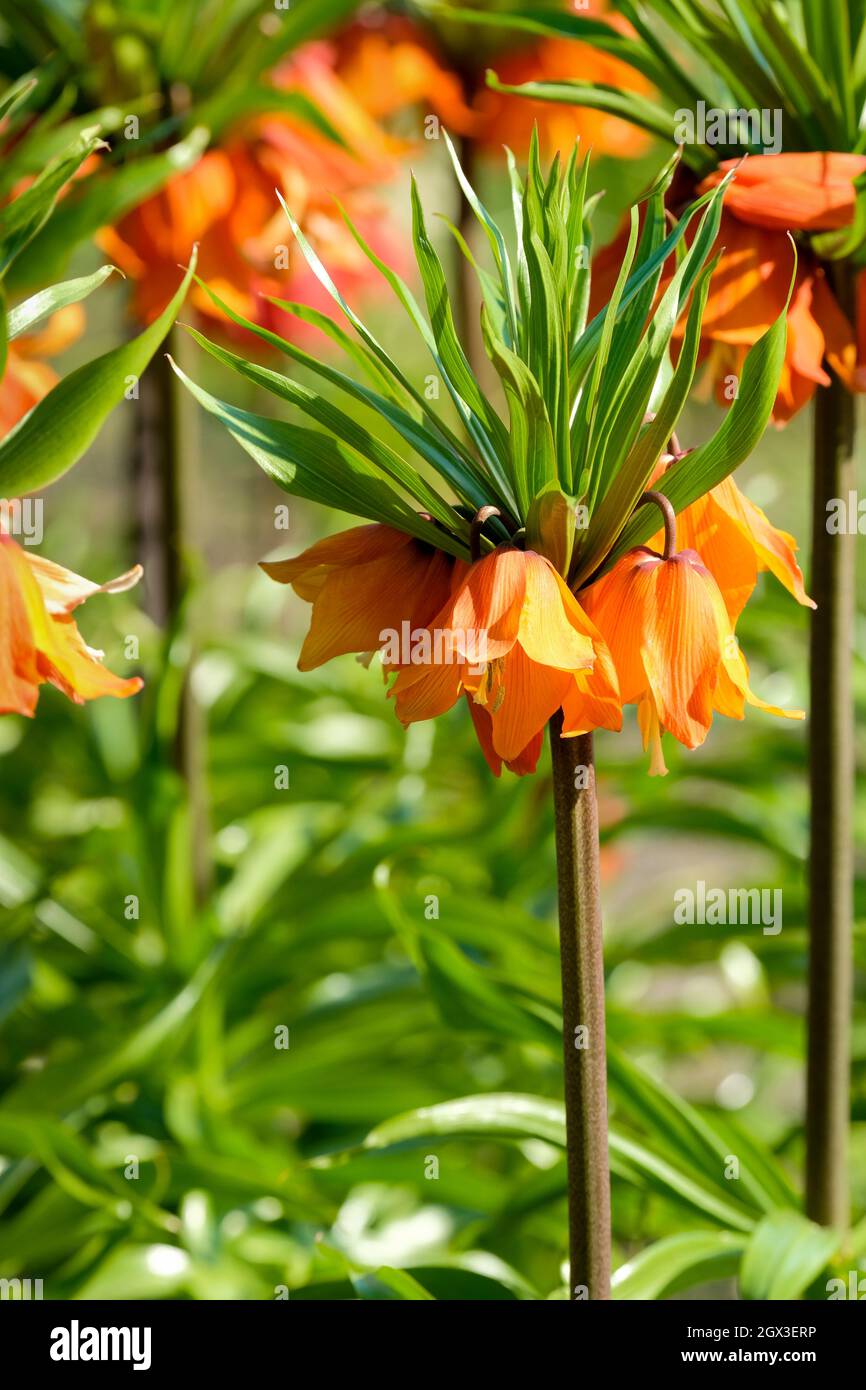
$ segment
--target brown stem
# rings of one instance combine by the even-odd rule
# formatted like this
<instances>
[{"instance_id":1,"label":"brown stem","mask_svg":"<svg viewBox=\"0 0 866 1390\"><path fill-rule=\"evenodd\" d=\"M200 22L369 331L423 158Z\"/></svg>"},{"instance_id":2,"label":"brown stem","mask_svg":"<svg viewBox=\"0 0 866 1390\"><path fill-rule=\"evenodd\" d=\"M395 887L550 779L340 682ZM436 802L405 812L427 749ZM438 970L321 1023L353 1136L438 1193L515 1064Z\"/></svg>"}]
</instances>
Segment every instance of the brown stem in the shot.
<instances>
[{"instance_id":1,"label":"brown stem","mask_svg":"<svg viewBox=\"0 0 866 1390\"><path fill-rule=\"evenodd\" d=\"M145 605L154 622L165 631L169 642L187 591L187 579L183 557L184 491L180 462L183 450L176 378L166 355L183 349L173 329L163 351L156 354L140 381L137 438L132 457L137 520L136 551L144 567ZM179 697L172 753L174 767L184 780L189 802L190 832L190 867L196 904L203 903L210 885L209 834L204 756L205 740L202 711L191 689L187 670Z\"/></svg>"},{"instance_id":2,"label":"brown stem","mask_svg":"<svg viewBox=\"0 0 866 1390\"><path fill-rule=\"evenodd\" d=\"M817 605L811 628L809 757L811 800L811 835L809 869L809 924L810 940L806 1130L806 1210L815 1222L845 1230L849 1222L848 1139L850 1116L850 1047L852 998L853 832L854 742L850 647L854 622L855 533L829 533L827 503L840 498L847 505L855 484L855 401L834 375L830 387L817 390L815 406L811 593ZM835 287L844 311L853 314L853 275L849 266L840 266L835 275Z\"/></svg>"},{"instance_id":3,"label":"brown stem","mask_svg":"<svg viewBox=\"0 0 866 1390\"><path fill-rule=\"evenodd\" d=\"M665 536L663 558L668 561L676 551L676 517L672 502L663 494L653 490L646 490L636 504L636 508L648 504L653 504L657 506L663 517Z\"/></svg>"},{"instance_id":4,"label":"brown stem","mask_svg":"<svg viewBox=\"0 0 866 1390\"><path fill-rule=\"evenodd\" d=\"M139 383L139 406L136 416L136 441L133 453L133 478L136 501L134 514L136 519L135 552L144 567L144 602L149 615L158 626L165 628L179 607L184 587L180 529L181 504L177 441L178 417L174 375L165 355L158 351ZM171 351L171 334L165 351Z\"/></svg>"},{"instance_id":5,"label":"brown stem","mask_svg":"<svg viewBox=\"0 0 866 1390\"><path fill-rule=\"evenodd\" d=\"M484 525L488 519L494 516L501 517L502 513L496 506L488 505L481 508L476 514L470 526L470 555L473 562L478 561L481 555L481 539Z\"/></svg>"},{"instance_id":6,"label":"brown stem","mask_svg":"<svg viewBox=\"0 0 866 1390\"><path fill-rule=\"evenodd\" d=\"M573 1299L609 1300L611 1245L602 920L600 901L598 824L592 733L562 739L562 713L557 711L549 723L553 775L563 1006L564 1068L568 1178L570 1293Z\"/></svg>"}]
</instances>

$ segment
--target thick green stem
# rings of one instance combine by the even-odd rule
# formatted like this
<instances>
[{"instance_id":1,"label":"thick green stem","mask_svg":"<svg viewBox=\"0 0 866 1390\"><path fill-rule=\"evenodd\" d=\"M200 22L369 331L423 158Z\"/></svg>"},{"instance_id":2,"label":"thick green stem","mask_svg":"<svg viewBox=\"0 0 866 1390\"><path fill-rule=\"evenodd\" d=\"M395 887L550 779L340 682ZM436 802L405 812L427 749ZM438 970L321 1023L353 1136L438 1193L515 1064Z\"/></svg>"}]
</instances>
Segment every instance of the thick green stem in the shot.
<instances>
[{"instance_id":1,"label":"thick green stem","mask_svg":"<svg viewBox=\"0 0 866 1390\"><path fill-rule=\"evenodd\" d=\"M848 1153L852 976L854 732L851 681L851 648L854 620L854 547L857 533L850 526L830 534L827 503L841 498L846 509L855 486L855 401L834 375L831 386L817 391L814 418L814 455L811 594L817 605L812 622L810 661L810 738L811 836L809 872L809 919L810 941L806 1139L806 1211L815 1222L844 1229L849 1221ZM853 312L853 287L850 269L842 267L836 277L836 289L845 310Z\"/></svg>"},{"instance_id":2,"label":"thick green stem","mask_svg":"<svg viewBox=\"0 0 866 1390\"><path fill-rule=\"evenodd\" d=\"M598 821L592 734L562 739L562 714L555 714L549 725L553 774L563 1005L564 1077L567 1136L570 1276L571 1298L610 1299L611 1244L602 919L600 901Z\"/></svg>"}]
</instances>

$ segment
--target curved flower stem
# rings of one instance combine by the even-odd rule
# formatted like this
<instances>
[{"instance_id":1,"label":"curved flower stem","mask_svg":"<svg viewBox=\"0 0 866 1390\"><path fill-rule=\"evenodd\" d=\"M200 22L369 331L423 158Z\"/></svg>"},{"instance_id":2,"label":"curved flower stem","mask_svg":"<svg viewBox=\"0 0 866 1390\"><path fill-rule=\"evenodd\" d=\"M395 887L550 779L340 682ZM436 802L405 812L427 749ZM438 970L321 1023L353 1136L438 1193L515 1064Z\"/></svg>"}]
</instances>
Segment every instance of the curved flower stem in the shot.
<instances>
[{"instance_id":1,"label":"curved flower stem","mask_svg":"<svg viewBox=\"0 0 866 1390\"><path fill-rule=\"evenodd\" d=\"M654 490L646 490L636 504L635 509L647 504L654 504L660 511L663 519L665 536L663 558L669 561L676 551L676 517L672 502L663 494Z\"/></svg>"},{"instance_id":2,"label":"curved flower stem","mask_svg":"<svg viewBox=\"0 0 866 1390\"><path fill-rule=\"evenodd\" d=\"M470 555L473 563L478 561L481 557L481 537L485 523L492 517L501 517L502 513L497 507L490 505L480 508L470 526Z\"/></svg>"},{"instance_id":3,"label":"curved flower stem","mask_svg":"<svg viewBox=\"0 0 866 1390\"><path fill-rule=\"evenodd\" d=\"M598 825L592 733L562 739L562 713L557 711L549 723L553 776L563 1004L564 1074L567 1139L570 1277L571 1298L609 1299L611 1246L602 921L600 902Z\"/></svg>"},{"instance_id":4,"label":"curved flower stem","mask_svg":"<svg viewBox=\"0 0 866 1390\"><path fill-rule=\"evenodd\" d=\"M809 872L809 919L810 941L806 1131L806 1209L813 1221L845 1230L849 1221L848 1156L851 1008L852 1004L853 820L854 745L850 647L854 620L854 534L829 534L827 503L837 497L847 505L855 484L855 399L834 375L830 387L817 390L814 418L814 456L811 593L817 605L811 626L809 755L811 799L811 834ZM853 311L853 276L849 267L841 266L836 275L836 288L844 311Z\"/></svg>"}]
</instances>

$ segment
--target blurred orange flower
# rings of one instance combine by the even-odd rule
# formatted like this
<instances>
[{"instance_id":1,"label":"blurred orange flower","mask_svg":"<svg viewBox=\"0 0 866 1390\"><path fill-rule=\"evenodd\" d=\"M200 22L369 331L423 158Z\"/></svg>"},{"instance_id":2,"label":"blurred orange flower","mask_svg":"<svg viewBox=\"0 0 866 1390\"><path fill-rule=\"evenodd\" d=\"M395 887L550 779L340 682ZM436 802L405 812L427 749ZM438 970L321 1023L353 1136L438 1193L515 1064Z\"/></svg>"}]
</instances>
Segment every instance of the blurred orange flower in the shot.
<instances>
[{"instance_id":1,"label":"blurred orange flower","mask_svg":"<svg viewBox=\"0 0 866 1390\"><path fill-rule=\"evenodd\" d=\"M782 312L790 284L792 257L787 231L809 233L837 230L852 223L855 209L854 178L866 169L866 155L814 152L753 156L742 165L727 192L718 245L725 250L710 287L703 328L708 368L722 402L726 401L726 378L739 378L747 351ZM794 290L788 314L788 340L785 364L774 409L774 421L784 423L810 400L817 385L828 386L830 379L823 367L824 358L850 390L866 390L866 375L855 329L839 304L822 266L807 245L801 243ZM697 187L700 194L715 186L738 161L727 161ZM859 318L863 318L861 275Z\"/></svg>"},{"instance_id":2,"label":"blurred orange flower","mask_svg":"<svg viewBox=\"0 0 866 1390\"><path fill-rule=\"evenodd\" d=\"M74 609L89 597L100 592L118 592L134 585L142 574L139 567L101 587L21 547L0 527L0 714L13 713L31 716L35 713L41 684L51 683L77 704L104 695L128 697L143 687L139 677L119 678L102 665L102 654L87 647L71 615Z\"/></svg>"},{"instance_id":3,"label":"blurred orange flower","mask_svg":"<svg viewBox=\"0 0 866 1390\"><path fill-rule=\"evenodd\" d=\"M461 77L436 50L430 38L415 24L404 17L373 12L345 28L337 39L339 76L367 112L377 120L389 118L408 108L421 105L440 118L450 130L462 134L471 133L478 123L478 116L468 103Z\"/></svg>"},{"instance_id":4,"label":"blurred orange flower","mask_svg":"<svg viewBox=\"0 0 866 1390\"><path fill-rule=\"evenodd\" d=\"M379 277L345 225L334 197L341 198L361 232L379 252L394 258L381 205L371 191L395 171L396 147L362 108L335 71L335 50L326 43L310 44L272 75L276 87L285 92L299 91L312 99L345 139L345 149L308 125L282 114L264 115L248 122L210 151L190 170L177 176L159 192L100 235L101 247L135 282L132 311L144 322L154 319L176 286L177 266L187 264L193 243L199 243L198 272L231 309L286 336L299 336L299 322L266 302L264 296L296 299L329 312L334 306L294 244L274 189L278 189L345 293L377 283ZM228 323L204 291L196 288L190 298L201 313Z\"/></svg>"},{"instance_id":5,"label":"blurred orange flower","mask_svg":"<svg viewBox=\"0 0 866 1390\"><path fill-rule=\"evenodd\" d=\"M814 152L751 156L745 162L727 161L694 189L682 167L677 174L677 199L714 188L732 167L738 170L725 195L725 204L715 250L723 253L711 280L702 326L701 359L721 405L731 403L747 353L783 310L791 282L793 255L788 233L811 233L838 230L852 223L855 207L854 177L866 170L866 155ZM843 311L821 263L806 241L799 239L797 271L787 317L786 355L773 412L774 423L783 424L812 399L817 386L828 386L831 380L823 366L824 358L851 391L866 391L866 277L858 276L857 330ZM627 229L623 227L614 241L593 259L592 311L607 302L627 244ZM661 294L673 269L672 261L659 289ZM679 324L674 337L680 340L685 327Z\"/></svg>"},{"instance_id":6,"label":"blurred orange flower","mask_svg":"<svg viewBox=\"0 0 866 1390\"><path fill-rule=\"evenodd\" d=\"M80 304L72 304L54 313L40 331L22 335L9 344L5 371L0 382L0 438L6 435L13 427L57 383L58 375L44 359L59 354L82 335L85 322L84 310Z\"/></svg>"},{"instance_id":7,"label":"blurred orange flower","mask_svg":"<svg viewBox=\"0 0 866 1390\"><path fill-rule=\"evenodd\" d=\"M339 40L340 74L367 111L378 118L389 117L406 108L422 104L441 119L450 130L473 140L481 149L498 155L506 144L519 156L526 155L535 125L538 129L543 154L548 157L559 151L567 155L577 140L601 153L634 158L645 150L649 138L628 122L589 108L568 107L499 93L486 86L486 70L492 67L504 84L515 85L533 81L586 80L647 94L652 88L643 76L624 62L583 42L566 39L536 39L507 29L506 14L493 46L485 41L491 30L470 29L469 48L459 49L453 42L448 59L435 48L432 35L407 19L374 14L346 28ZM631 30L622 16L607 13L606 0L592 0L592 7L563 3L562 9L575 8L583 17L601 18L623 33Z\"/></svg>"},{"instance_id":8,"label":"blurred orange flower","mask_svg":"<svg viewBox=\"0 0 866 1390\"><path fill-rule=\"evenodd\" d=\"M503 145L522 155L528 150L533 128L537 126L542 154L550 159L558 151L567 157L576 141L596 154L636 159L648 148L649 137L631 123L596 109L533 100L497 92L486 86L482 73L475 105L483 123L475 136L485 149L499 153ZM601 84L646 95L653 90L646 77L620 59L589 44L569 39L544 39L498 57L491 64L501 82L510 86L539 81L549 82L576 81ZM624 34L632 31L621 15L607 14L607 5L595 0L591 13ZM566 5L588 18L587 6Z\"/></svg>"}]
</instances>

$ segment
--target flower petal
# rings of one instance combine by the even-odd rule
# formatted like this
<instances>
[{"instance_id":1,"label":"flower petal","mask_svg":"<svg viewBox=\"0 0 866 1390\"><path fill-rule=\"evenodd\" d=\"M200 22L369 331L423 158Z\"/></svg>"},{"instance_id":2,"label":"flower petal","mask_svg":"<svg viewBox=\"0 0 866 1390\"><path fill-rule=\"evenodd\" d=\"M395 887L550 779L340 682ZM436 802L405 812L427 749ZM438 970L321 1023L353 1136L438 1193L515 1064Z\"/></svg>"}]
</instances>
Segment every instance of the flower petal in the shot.
<instances>
[{"instance_id":1,"label":"flower petal","mask_svg":"<svg viewBox=\"0 0 866 1390\"><path fill-rule=\"evenodd\" d=\"M38 554L24 550L23 556L37 580L47 611L52 614L67 614L91 596L101 593L119 593L130 589L138 583L144 573L140 564L121 575L100 585L86 579Z\"/></svg>"},{"instance_id":2,"label":"flower petal","mask_svg":"<svg viewBox=\"0 0 866 1390\"><path fill-rule=\"evenodd\" d=\"M802 605L814 608L815 604L805 592L802 572L795 558L796 542L792 536L774 527L762 510L749 500L739 489L730 476L712 490L710 496L714 505L719 507L734 523L753 546L760 568L771 572ZM695 546L701 555L705 559L699 546ZM712 573L714 567L708 565Z\"/></svg>"},{"instance_id":3,"label":"flower petal","mask_svg":"<svg viewBox=\"0 0 866 1390\"><path fill-rule=\"evenodd\" d=\"M429 550L415 541L366 564L331 570L324 580L314 602L310 629L303 645L298 665L301 671L310 670L337 655L379 649L385 640L382 634L387 630L400 633L402 623L407 622L411 629L426 628L432 616L445 600L450 588L450 562L443 552Z\"/></svg>"},{"instance_id":4,"label":"flower petal","mask_svg":"<svg viewBox=\"0 0 866 1390\"><path fill-rule=\"evenodd\" d=\"M394 699L397 716L404 725L436 717L446 712L456 703L462 688L461 674L463 668L458 664L443 664L437 665L403 667L388 693Z\"/></svg>"},{"instance_id":5,"label":"flower petal","mask_svg":"<svg viewBox=\"0 0 866 1390\"><path fill-rule=\"evenodd\" d=\"M583 592L585 605L609 646L617 671L623 703L639 702L651 693L660 723L686 746L694 748L704 741L712 720L712 699L722 655L722 643L729 629L724 602L714 580L695 552L685 550L665 560L642 547L627 554L606 576Z\"/></svg>"},{"instance_id":6,"label":"flower petal","mask_svg":"<svg viewBox=\"0 0 866 1390\"><path fill-rule=\"evenodd\" d=\"M568 671L591 669L594 658L593 641L586 631L586 621L577 601L550 562L533 551L527 551L525 557L526 588L519 624L518 641L531 661Z\"/></svg>"},{"instance_id":7,"label":"flower petal","mask_svg":"<svg viewBox=\"0 0 866 1390\"><path fill-rule=\"evenodd\" d=\"M518 643L502 661L501 674L492 700L488 700L487 707L491 715L494 751L507 762L515 760L544 728L552 714L560 708L573 678L570 673L532 662Z\"/></svg>"},{"instance_id":8,"label":"flower petal","mask_svg":"<svg viewBox=\"0 0 866 1390\"><path fill-rule=\"evenodd\" d=\"M446 611L436 622L458 634L485 634L488 659L492 660L503 656L510 651L517 639L526 590L527 561L524 553L510 546L502 546L468 567L462 583L452 597Z\"/></svg>"},{"instance_id":9,"label":"flower petal","mask_svg":"<svg viewBox=\"0 0 866 1390\"><path fill-rule=\"evenodd\" d=\"M757 226L781 230L820 231L837 229L849 225L853 219L856 194L852 181L866 169L866 157L850 153L815 151L753 156L744 163L738 160L725 160L699 187L700 194L717 185L730 169L736 168L737 172L725 195L726 208L743 221Z\"/></svg>"},{"instance_id":10,"label":"flower petal","mask_svg":"<svg viewBox=\"0 0 866 1390\"><path fill-rule=\"evenodd\" d=\"M34 714L38 698L39 676L29 617L21 582L21 570L15 554L17 547L0 533L0 714L15 713L30 716ZM30 602L37 603L38 597L35 582L31 580Z\"/></svg>"},{"instance_id":11,"label":"flower petal","mask_svg":"<svg viewBox=\"0 0 866 1390\"><path fill-rule=\"evenodd\" d=\"M323 538L298 555L284 560L260 562L260 568L271 578L280 583L292 585L299 596L310 602L314 600L331 570L365 564L386 555L393 554L411 543L412 538L407 534L379 524L372 524L357 527Z\"/></svg>"}]
</instances>

